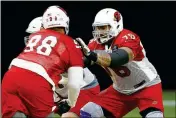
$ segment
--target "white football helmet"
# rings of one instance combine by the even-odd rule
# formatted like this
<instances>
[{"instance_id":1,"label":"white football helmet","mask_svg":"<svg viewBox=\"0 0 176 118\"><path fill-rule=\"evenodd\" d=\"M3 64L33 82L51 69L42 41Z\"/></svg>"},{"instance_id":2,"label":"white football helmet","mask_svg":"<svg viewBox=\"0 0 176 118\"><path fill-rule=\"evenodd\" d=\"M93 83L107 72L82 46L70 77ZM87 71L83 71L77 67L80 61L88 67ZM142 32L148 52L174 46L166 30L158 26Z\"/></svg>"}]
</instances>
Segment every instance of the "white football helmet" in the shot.
<instances>
[{"instance_id":1,"label":"white football helmet","mask_svg":"<svg viewBox=\"0 0 176 118\"><path fill-rule=\"evenodd\" d=\"M29 34L34 33L38 31L39 31L42 26L42 17L37 17L33 19L29 24L27 30L26 28L26 33L31 33ZM25 36L24 39L24 41L25 45L26 45L29 39L29 36Z\"/></svg>"},{"instance_id":2,"label":"white football helmet","mask_svg":"<svg viewBox=\"0 0 176 118\"><path fill-rule=\"evenodd\" d=\"M49 28L60 27L64 27L65 29L66 34L68 34L69 30L69 18L66 13L65 10L62 10L64 9L58 6L50 6L50 8L49 6L45 12L44 11L42 22L43 26L45 29Z\"/></svg>"},{"instance_id":3,"label":"white football helmet","mask_svg":"<svg viewBox=\"0 0 176 118\"><path fill-rule=\"evenodd\" d=\"M34 33L40 30L40 29L42 25L42 17L36 17L38 18L34 18L29 24L27 29L26 30L27 33Z\"/></svg>"},{"instance_id":4,"label":"white football helmet","mask_svg":"<svg viewBox=\"0 0 176 118\"><path fill-rule=\"evenodd\" d=\"M94 21L92 25L93 27L94 32L93 30L92 34L93 32L93 36L96 40L97 38L98 43L105 43L114 37L116 37L123 29L123 21L122 16L117 10L110 8L106 8L101 10L96 14ZM108 26L109 24L110 28L110 29L106 31L95 30L97 29L96 26Z\"/></svg>"}]
</instances>

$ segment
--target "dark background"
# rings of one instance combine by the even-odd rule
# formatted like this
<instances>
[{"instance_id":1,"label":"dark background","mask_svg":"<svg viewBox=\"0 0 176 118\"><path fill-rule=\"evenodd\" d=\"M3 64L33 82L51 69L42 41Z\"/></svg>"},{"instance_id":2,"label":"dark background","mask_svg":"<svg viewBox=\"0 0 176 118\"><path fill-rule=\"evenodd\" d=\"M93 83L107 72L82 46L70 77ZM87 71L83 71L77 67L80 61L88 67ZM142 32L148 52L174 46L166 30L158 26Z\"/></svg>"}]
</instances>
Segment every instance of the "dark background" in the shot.
<instances>
[{"instance_id":1,"label":"dark background","mask_svg":"<svg viewBox=\"0 0 176 118\"><path fill-rule=\"evenodd\" d=\"M131 2L123 1L124 2L116 1L111 2L107 1L101 1L97 2L89 1L88 2L84 1L71 2L65 1L64 2L58 1L38 1L40 2L32 1L2 1L1 4L1 31L2 29L1 36L2 55L1 66L1 78L4 74L6 72L11 61L14 58L23 50L24 44L23 37L29 35L25 31L28 26L29 22L34 18L42 15L46 8L51 5L58 5L64 8L67 12L70 18L70 30L69 35L73 37L73 38L80 37L84 39L87 44L92 37L92 24L95 16L98 11L102 9L107 7L117 9L122 14L124 22L124 28L129 29L136 33L140 36L150 62L155 66L162 80L163 88L168 89L175 89L175 78L176 80L175 71L175 55L175 48L176 20L175 16L176 6L176 2L166 2L162 1L158 2L148 1L129 1ZM104 71L104 70L97 66L93 67L95 68L91 68L98 78L105 81L100 81L103 86L109 86L110 80Z\"/></svg>"}]
</instances>

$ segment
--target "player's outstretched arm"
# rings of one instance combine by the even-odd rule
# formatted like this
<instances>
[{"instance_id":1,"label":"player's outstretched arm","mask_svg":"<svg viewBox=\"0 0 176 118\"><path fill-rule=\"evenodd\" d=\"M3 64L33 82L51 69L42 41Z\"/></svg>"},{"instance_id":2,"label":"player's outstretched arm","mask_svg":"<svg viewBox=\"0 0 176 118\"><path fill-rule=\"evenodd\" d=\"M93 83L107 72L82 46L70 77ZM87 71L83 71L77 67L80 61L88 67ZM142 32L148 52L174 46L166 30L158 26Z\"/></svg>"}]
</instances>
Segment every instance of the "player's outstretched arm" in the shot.
<instances>
[{"instance_id":1,"label":"player's outstretched arm","mask_svg":"<svg viewBox=\"0 0 176 118\"><path fill-rule=\"evenodd\" d=\"M134 56L133 57L133 53L131 49L127 47L123 47L121 48L120 48L116 50L112 51L112 53L107 53L107 52L102 50L98 51L95 50L95 53L97 54L95 54L97 57L96 63L105 67L111 66L109 67L115 67L120 66L127 63L132 60L133 60Z\"/></svg>"},{"instance_id":2,"label":"player's outstretched arm","mask_svg":"<svg viewBox=\"0 0 176 118\"><path fill-rule=\"evenodd\" d=\"M112 53L107 52L104 50L95 50L94 52L92 51L90 55L87 57L92 60L96 63L102 66L107 67L115 67L123 65L127 63L132 60L133 60L134 56L133 57L133 53L131 49L127 47L122 47L116 50L113 50Z\"/></svg>"},{"instance_id":3,"label":"player's outstretched arm","mask_svg":"<svg viewBox=\"0 0 176 118\"><path fill-rule=\"evenodd\" d=\"M112 51L112 53L107 52L104 50L100 50L90 51L90 49L88 49L88 47L81 38L77 38L76 40L78 41L82 48L84 53L87 58L102 66L107 67L115 67L125 64L134 59L134 55L132 50L130 48L126 47L122 47L118 49Z\"/></svg>"}]
</instances>

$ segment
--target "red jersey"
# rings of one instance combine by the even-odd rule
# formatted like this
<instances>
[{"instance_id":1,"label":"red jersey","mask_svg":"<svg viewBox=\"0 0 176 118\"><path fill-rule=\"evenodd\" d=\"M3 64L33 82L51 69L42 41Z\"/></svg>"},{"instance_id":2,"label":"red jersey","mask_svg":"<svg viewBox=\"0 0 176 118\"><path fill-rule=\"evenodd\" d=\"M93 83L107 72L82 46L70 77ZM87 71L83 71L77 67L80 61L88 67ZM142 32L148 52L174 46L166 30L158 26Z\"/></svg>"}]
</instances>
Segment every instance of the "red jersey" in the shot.
<instances>
[{"instance_id":1,"label":"red jersey","mask_svg":"<svg viewBox=\"0 0 176 118\"><path fill-rule=\"evenodd\" d=\"M37 73L42 76L46 79L47 78L50 83L53 84L57 84L60 79L60 74L67 71L68 68L74 66L79 66L83 67L83 59L82 61L83 56L81 50L77 48L72 38L63 34L57 32L52 30L47 29L46 31L45 29L30 35L28 43L24 50L16 59L20 60L22 61L17 64L13 64L16 66L31 70L32 71ZM20 64L21 63L25 63L24 64ZM32 67L29 66L31 65Z\"/></svg>"}]
</instances>

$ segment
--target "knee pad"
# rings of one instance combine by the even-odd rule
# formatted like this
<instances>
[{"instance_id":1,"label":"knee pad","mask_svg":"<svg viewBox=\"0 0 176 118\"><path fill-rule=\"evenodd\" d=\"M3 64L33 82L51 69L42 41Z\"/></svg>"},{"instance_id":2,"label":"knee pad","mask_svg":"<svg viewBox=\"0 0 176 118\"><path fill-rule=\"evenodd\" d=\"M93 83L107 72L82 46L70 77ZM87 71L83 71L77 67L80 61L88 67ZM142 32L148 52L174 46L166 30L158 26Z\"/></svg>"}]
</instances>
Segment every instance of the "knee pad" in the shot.
<instances>
[{"instance_id":1,"label":"knee pad","mask_svg":"<svg viewBox=\"0 0 176 118\"><path fill-rule=\"evenodd\" d=\"M89 102L81 108L80 113L80 118L92 118L99 117L103 117L104 115L103 111L100 105L97 104L92 102Z\"/></svg>"},{"instance_id":2,"label":"knee pad","mask_svg":"<svg viewBox=\"0 0 176 118\"><path fill-rule=\"evenodd\" d=\"M24 113L20 112L16 112L13 116L12 118L27 118L27 117Z\"/></svg>"},{"instance_id":3,"label":"knee pad","mask_svg":"<svg viewBox=\"0 0 176 118\"><path fill-rule=\"evenodd\" d=\"M164 118L164 116L162 112L163 111L158 110L160 109L154 108L150 107L152 108L146 108L148 109L144 110L141 112L139 113L141 114L143 118Z\"/></svg>"}]
</instances>

